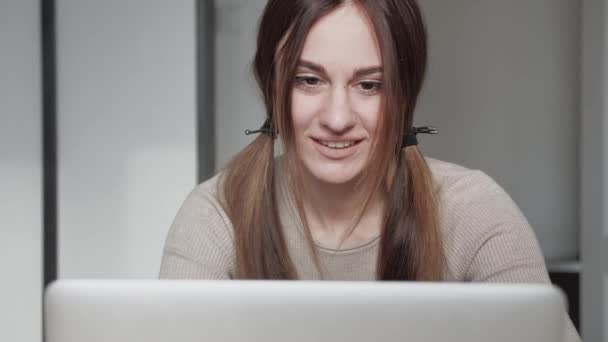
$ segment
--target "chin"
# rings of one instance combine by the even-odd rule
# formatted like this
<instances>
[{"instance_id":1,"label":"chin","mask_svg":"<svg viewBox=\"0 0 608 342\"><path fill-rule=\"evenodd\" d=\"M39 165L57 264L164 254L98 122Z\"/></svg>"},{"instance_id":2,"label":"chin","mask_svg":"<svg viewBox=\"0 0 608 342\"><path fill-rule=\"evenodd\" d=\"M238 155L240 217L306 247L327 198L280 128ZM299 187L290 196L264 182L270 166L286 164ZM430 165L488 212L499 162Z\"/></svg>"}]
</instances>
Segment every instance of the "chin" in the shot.
<instances>
[{"instance_id":1,"label":"chin","mask_svg":"<svg viewBox=\"0 0 608 342\"><path fill-rule=\"evenodd\" d=\"M360 173L359 169L351 165L316 165L313 167L307 168L312 177L321 183L325 183L335 185L347 184L355 180Z\"/></svg>"}]
</instances>

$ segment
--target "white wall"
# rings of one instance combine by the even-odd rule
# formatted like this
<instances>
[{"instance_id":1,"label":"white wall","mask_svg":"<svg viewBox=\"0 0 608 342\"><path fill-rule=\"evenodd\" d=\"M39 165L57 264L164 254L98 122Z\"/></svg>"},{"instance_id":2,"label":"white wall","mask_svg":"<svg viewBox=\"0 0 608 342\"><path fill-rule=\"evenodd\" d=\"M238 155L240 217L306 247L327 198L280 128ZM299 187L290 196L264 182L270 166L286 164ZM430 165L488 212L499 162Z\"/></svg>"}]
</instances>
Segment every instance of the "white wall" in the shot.
<instances>
[{"instance_id":1,"label":"white wall","mask_svg":"<svg viewBox=\"0 0 608 342\"><path fill-rule=\"evenodd\" d=\"M29 0L9 0L0 2L0 192L0 269L2 273L0 290L0 341L10 341L37 342L41 340L42 288L42 188L41 117L40 40L40 16L39 1Z\"/></svg>"},{"instance_id":2,"label":"white wall","mask_svg":"<svg viewBox=\"0 0 608 342\"><path fill-rule=\"evenodd\" d=\"M524 212L539 237L542 248L547 260L576 259L578 251L578 152L580 53L580 2L569 0L538 0L488 1L466 0L454 1L426 0L421 2L426 13L430 40L430 66L426 85L421 98L415 120L418 125L428 124L438 126L441 134L431 137L421 137L421 148L429 155L483 170L498 181L507 190Z\"/></svg>"},{"instance_id":3,"label":"white wall","mask_svg":"<svg viewBox=\"0 0 608 342\"><path fill-rule=\"evenodd\" d=\"M110 0L104 1L82 0L57 0L58 130L58 178L59 275L64 277L157 277L162 249L167 231L179 207L196 182L195 1L143 0Z\"/></svg>"},{"instance_id":4,"label":"white wall","mask_svg":"<svg viewBox=\"0 0 608 342\"><path fill-rule=\"evenodd\" d=\"M581 253L582 265L580 291L581 297L581 320L582 336L586 342L608 341L608 215L607 211L608 199L608 100L608 44L606 40L608 36L608 0L585 0L583 4L582 60L583 67L582 71L581 156Z\"/></svg>"}]
</instances>

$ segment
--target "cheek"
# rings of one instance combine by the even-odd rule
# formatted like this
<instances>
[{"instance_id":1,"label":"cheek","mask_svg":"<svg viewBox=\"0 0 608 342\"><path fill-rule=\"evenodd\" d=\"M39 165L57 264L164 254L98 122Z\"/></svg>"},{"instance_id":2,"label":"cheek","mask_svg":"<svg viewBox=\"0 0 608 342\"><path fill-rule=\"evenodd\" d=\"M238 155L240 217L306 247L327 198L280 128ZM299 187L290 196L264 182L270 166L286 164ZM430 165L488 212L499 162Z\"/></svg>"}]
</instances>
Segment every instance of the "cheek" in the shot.
<instances>
[{"instance_id":1,"label":"cheek","mask_svg":"<svg viewBox=\"0 0 608 342\"><path fill-rule=\"evenodd\" d=\"M381 96L375 96L373 97L361 98L356 100L356 106L359 118L363 126L368 133L373 135L377 126L379 122L380 118Z\"/></svg>"},{"instance_id":2,"label":"cheek","mask_svg":"<svg viewBox=\"0 0 608 342\"><path fill-rule=\"evenodd\" d=\"M311 125L313 120L322 108L322 99L318 96L307 94L294 90L292 93L292 100L291 111L293 124L297 134L305 130Z\"/></svg>"}]
</instances>

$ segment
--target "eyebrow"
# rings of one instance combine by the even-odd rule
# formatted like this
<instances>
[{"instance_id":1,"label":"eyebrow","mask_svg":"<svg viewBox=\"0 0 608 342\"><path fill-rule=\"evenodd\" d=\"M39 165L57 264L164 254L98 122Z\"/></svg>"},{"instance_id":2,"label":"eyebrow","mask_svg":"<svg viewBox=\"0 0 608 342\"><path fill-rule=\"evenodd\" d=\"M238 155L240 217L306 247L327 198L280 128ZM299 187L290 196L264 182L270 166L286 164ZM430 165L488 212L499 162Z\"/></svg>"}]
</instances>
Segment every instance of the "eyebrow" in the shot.
<instances>
[{"instance_id":1,"label":"eyebrow","mask_svg":"<svg viewBox=\"0 0 608 342\"><path fill-rule=\"evenodd\" d=\"M372 74L377 73L382 73L384 69L380 66L373 66L371 67L357 68L353 74L353 78L358 78ZM326 70L320 65L309 61L303 60L299 60L298 67L304 67L321 74L324 76L328 76Z\"/></svg>"}]
</instances>

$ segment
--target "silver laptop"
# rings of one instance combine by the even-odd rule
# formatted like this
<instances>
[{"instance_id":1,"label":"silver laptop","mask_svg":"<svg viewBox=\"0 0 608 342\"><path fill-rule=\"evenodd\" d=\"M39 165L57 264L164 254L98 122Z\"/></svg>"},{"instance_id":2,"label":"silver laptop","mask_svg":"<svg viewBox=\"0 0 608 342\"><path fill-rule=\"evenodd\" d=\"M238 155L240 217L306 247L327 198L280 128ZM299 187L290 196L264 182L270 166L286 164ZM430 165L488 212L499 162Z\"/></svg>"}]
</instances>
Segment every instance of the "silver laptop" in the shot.
<instances>
[{"instance_id":1,"label":"silver laptop","mask_svg":"<svg viewBox=\"0 0 608 342\"><path fill-rule=\"evenodd\" d=\"M203 341L226 342L262 341L267 342L328 341L368 342L373 341L398 342L553 342L562 340L565 307L563 294L554 287L542 285L511 285L456 283L380 282L258 281L181 281L159 280L61 280L52 284L45 293L45 328L46 342L125 342L129 341L164 342L199 342Z\"/></svg>"}]
</instances>

